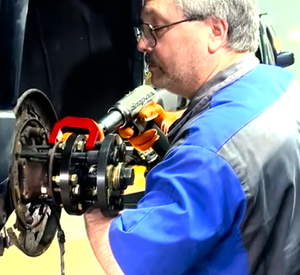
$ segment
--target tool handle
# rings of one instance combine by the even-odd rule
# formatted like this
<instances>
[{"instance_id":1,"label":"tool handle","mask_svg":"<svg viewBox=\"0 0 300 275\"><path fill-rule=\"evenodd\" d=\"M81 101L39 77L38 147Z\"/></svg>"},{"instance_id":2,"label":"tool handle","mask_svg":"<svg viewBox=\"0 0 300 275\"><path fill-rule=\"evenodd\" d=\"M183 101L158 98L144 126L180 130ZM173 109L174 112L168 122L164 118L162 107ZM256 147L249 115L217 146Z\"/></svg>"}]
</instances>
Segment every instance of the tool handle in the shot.
<instances>
[{"instance_id":1,"label":"tool handle","mask_svg":"<svg viewBox=\"0 0 300 275\"><path fill-rule=\"evenodd\" d=\"M142 121L138 119L136 120L131 122L127 124L127 127L131 127L134 131L134 135L132 136L136 136L141 134L146 131L151 129L155 129L157 132L158 137L159 135L159 139L155 141L155 142L152 146L152 148L156 153L159 157L161 160L164 157L169 147L169 142L167 137L161 129L154 121L155 120L147 121Z\"/></svg>"},{"instance_id":2,"label":"tool handle","mask_svg":"<svg viewBox=\"0 0 300 275\"><path fill-rule=\"evenodd\" d=\"M145 130L154 129L156 130L159 137L159 139L153 144L152 148L160 158L161 160L164 157L169 147L169 142L167 137L157 124L156 124L153 120L148 122Z\"/></svg>"}]
</instances>

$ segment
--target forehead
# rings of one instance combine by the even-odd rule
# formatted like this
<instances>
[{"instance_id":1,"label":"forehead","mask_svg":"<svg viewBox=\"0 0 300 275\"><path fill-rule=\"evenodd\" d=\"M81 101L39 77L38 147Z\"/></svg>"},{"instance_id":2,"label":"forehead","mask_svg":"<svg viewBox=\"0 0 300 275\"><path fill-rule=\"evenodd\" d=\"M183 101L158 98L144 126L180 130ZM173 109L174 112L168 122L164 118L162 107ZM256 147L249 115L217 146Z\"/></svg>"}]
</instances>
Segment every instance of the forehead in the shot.
<instances>
[{"instance_id":1,"label":"forehead","mask_svg":"<svg viewBox=\"0 0 300 275\"><path fill-rule=\"evenodd\" d=\"M142 12L142 17L151 17L160 16L167 17L171 17L176 14L174 13L178 13L178 11L173 0L145 0Z\"/></svg>"}]
</instances>

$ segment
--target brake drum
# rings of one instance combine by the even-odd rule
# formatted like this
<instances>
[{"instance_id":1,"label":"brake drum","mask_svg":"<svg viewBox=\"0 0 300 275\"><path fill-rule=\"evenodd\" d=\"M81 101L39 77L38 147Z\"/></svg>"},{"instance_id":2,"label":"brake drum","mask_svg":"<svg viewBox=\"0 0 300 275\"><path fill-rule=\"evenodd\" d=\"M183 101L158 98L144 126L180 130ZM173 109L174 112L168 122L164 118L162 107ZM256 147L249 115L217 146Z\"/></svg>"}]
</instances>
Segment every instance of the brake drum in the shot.
<instances>
[{"instance_id":1,"label":"brake drum","mask_svg":"<svg viewBox=\"0 0 300 275\"><path fill-rule=\"evenodd\" d=\"M50 132L57 120L56 114L52 105L48 98L40 91L35 89L26 91L20 98L14 110L16 118L16 134L13 159L10 175L9 187L11 196L12 203L15 209L16 221L14 225L14 229L10 228L7 231L12 243L25 254L32 257L38 256L45 252L50 245L56 233L61 212L60 208L55 211L44 201L40 199L49 187L48 174L47 176L48 166L47 161L28 161L19 155L24 148L48 146L48 139Z\"/></svg>"}]
</instances>

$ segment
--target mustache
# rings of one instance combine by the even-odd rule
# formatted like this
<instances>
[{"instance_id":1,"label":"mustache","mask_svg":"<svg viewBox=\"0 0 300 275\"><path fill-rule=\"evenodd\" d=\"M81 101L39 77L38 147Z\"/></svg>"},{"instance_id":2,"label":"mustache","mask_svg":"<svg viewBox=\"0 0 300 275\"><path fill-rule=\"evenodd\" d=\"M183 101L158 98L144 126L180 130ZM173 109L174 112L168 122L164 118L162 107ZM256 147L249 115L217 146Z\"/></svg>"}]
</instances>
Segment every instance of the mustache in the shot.
<instances>
[{"instance_id":1,"label":"mustache","mask_svg":"<svg viewBox=\"0 0 300 275\"><path fill-rule=\"evenodd\" d=\"M145 57L145 62L146 60L147 65L156 65L157 66L158 65L153 56L148 53L147 53Z\"/></svg>"}]
</instances>

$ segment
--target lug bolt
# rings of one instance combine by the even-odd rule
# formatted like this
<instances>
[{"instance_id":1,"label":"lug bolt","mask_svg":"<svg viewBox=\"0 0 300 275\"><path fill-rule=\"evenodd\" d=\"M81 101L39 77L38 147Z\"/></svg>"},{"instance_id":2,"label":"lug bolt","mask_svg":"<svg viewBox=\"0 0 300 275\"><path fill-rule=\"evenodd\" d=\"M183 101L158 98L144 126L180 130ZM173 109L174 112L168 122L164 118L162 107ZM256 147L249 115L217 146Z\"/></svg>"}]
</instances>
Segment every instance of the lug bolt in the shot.
<instances>
[{"instance_id":1,"label":"lug bolt","mask_svg":"<svg viewBox=\"0 0 300 275\"><path fill-rule=\"evenodd\" d=\"M43 186L41 188L41 194L45 194L43 195L47 194L47 188Z\"/></svg>"},{"instance_id":2,"label":"lug bolt","mask_svg":"<svg viewBox=\"0 0 300 275\"><path fill-rule=\"evenodd\" d=\"M76 186L78 182L78 175L76 174L71 174L70 176L70 180L73 186Z\"/></svg>"},{"instance_id":3,"label":"lug bolt","mask_svg":"<svg viewBox=\"0 0 300 275\"><path fill-rule=\"evenodd\" d=\"M60 142L58 146L58 148L64 149L65 147L65 142Z\"/></svg>"},{"instance_id":4,"label":"lug bolt","mask_svg":"<svg viewBox=\"0 0 300 275\"><path fill-rule=\"evenodd\" d=\"M84 149L85 144L83 140L79 140L81 141L78 141L76 147L77 151L81 151L81 153Z\"/></svg>"},{"instance_id":5,"label":"lug bolt","mask_svg":"<svg viewBox=\"0 0 300 275\"><path fill-rule=\"evenodd\" d=\"M60 176L52 176L52 181L57 183L57 185L60 181Z\"/></svg>"},{"instance_id":6,"label":"lug bolt","mask_svg":"<svg viewBox=\"0 0 300 275\"><path fill-rule=\"evenodd\" d=\"M73 190L73 194L77 196L80 195L80 186L78 183L74 188L73 186L72 192Z\"/></svg>"}]
</instances>

